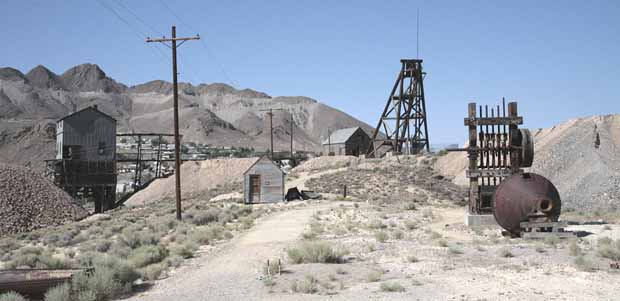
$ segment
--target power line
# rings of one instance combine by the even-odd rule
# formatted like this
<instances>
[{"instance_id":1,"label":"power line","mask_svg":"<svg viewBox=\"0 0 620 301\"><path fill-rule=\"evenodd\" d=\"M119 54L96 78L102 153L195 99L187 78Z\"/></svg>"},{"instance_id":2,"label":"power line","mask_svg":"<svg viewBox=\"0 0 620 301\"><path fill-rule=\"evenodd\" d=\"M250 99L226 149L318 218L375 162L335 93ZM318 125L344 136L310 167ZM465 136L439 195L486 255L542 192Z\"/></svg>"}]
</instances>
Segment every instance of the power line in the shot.
<instances>
[{"instance_id":1,"label":"power line","mask_svg":"<svg viewBox=\"0 0 620 301\"><path fill-rule=\"evenodd\" d=\"M217 67L224 77L227 82L233 86L237 86L235 82L228 74L225 69L216 56L210 49L202 39L199 41L202 47L206 50L207 54L217 66ZM177 14L173 11L171 7L166 4L164 0L159 0L159 4L160 3L177 19L184 25L190 29L195 31L195 27L190 25L186 22Z\"/></svg>"}]
</instances>

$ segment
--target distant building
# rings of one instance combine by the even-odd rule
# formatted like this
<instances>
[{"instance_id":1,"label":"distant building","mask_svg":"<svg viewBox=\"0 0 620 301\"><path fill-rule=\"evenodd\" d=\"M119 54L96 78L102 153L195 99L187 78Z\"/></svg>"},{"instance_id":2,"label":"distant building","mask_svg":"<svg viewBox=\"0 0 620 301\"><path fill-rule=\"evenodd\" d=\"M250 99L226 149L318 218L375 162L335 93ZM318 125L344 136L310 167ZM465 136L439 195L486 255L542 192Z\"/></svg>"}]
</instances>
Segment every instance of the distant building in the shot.
<instances>
[{"instance_id":1,"label":"distant building","mask_svg":"<svg viewBox=\"0 0 620 301\"><path fill-rule=\"evenodd\" d=\"M331 133L328 139L327 139L322 142L323 148L323 153L327 154L359 156L366 153L371 143L370 137L359 127L355 127L353 128L347 128L338 130Z\"/></svg>"},{"instance_id":2,"label":"distant building","mask_svg":"<svg viewBox=\"0 0 620 301\"><path fill-rule=\"evenodd\" d=\"M282 201L284 198L284 191L285 173L270 158L265 155L258 159L244 174L244 199L246 204L259 203L265 203Z\"/></svg>"}]
</instances>

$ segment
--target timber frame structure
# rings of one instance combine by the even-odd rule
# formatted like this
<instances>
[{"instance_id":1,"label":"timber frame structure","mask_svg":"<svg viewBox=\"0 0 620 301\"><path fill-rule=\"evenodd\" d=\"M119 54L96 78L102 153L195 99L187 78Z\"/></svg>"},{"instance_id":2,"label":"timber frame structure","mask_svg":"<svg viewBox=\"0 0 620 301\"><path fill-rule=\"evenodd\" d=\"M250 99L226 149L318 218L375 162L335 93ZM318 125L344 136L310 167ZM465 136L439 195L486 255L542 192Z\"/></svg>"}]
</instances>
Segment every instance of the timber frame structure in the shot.
<instances>
[{"instance_id":1,"label":"timber frame structure","mask_svg":"<svg viewBox=\"0 0 620 301\"><path fill-rule=\"evenodd\" d=\"M466 175L469 179L469 214L492 214L494 210L494 194L497 187L504 179L514 174L523 173L523 167L531 167L533 160L533 140L528 129L518 129L519 125L523 124L523 117L518 116L516 101L508 103L508 114L506 114L506 102L502 100L502 111L499 105L490 108L490 116L488 105L477 107L476 103L468 103L468 116L464 120L464 125L468 127L469 137L469 146L466 148L446 149L450 151L466 151L469 163Z\"/></svg>"},{"instance_id":2,"label":"timber frame structure","mask_svg":"<svg viewBox=\"0 0 620 301\"><path fill-rule=\"evenodd\" d=\"M423 150L430 151L428 134L426 109L423 82L426 73L422 71L422 59L401 59L402 66L379 121L371 138L372 142L367 152L368 157L378 157L386 152L391 151L397 153L416 154ZM381 131L386 136L382 136ZM389 147L386 150L384 146Z\"/></svg>"}]
</instances>

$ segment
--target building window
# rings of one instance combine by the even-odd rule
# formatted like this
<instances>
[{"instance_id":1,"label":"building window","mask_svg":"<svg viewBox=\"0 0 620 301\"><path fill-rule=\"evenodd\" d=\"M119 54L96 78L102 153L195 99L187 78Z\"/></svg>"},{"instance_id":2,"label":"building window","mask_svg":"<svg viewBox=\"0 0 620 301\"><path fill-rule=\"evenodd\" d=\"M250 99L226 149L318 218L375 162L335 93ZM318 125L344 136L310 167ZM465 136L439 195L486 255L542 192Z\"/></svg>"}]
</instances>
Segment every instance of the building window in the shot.
<instances>
[{"instance_id":1,"label":"building window","mask_svg":"<svg viewBox=\"0 0 620 301\"><path fill-rule=\"evenodd\" d=\"M100 155L104 155L105 153L105 142L99 142L98 153Z\"/></svg>"}]
</instances>

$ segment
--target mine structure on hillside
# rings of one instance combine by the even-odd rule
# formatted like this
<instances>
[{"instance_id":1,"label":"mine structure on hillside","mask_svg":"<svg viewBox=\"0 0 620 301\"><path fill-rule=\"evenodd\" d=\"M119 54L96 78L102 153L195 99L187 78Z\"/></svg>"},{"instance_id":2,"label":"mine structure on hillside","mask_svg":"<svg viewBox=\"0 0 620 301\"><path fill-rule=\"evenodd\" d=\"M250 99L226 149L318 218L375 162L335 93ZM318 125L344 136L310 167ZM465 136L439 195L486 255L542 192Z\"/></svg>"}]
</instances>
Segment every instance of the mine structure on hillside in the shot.
<instances>
[{"instance_id":1,"label":"mine structure on hillside","mask_svg":"<svg viewBox=\"0 0 620 301\"><path fill-rule=\"evenodd\" d=\"M422 59L401 59L401 69L398 74L397 78L371 139L372 143L366 152L369 157L379 157L388 152L410 154L417 154L423 150L430 151L423 81L426 73L422 71Z\"/></svg>"},{"instance_id":2,"label":"mine structure on hillside","mask_svg":"<svg viewBox=\"0 0 620 301\"><path fill-rule=\"evenodd\" d=\"M531 167L534 159L534 142L530 130L519 128L524 118L518 115L517 102L509 102L507 115L505 99L502 99L502 104L490 109L488 105L477 107L476 103L468 103L468 116L463 120L469 131L469 144L467 148L447 149L451 151L466 151L469 161L469 165L466 174L470 181L468 214L465 222L472 226L489 223L489 217L493 218L496 222L514 236L543 237L549 234L560 236L572 236L573 232L564 232L565 223L558 222L561 208L561 201L558 191L550 181L542 176L532 173L524 172L523 168Z\"/></svg>"},{"instance_id":3,"label":"mine structure on hillside","mask_svg":"<svg viewBox=\"0 0 620 301\"><path fill-rule=\"evenodd\" d=\"M92 196L95 201L95 212L101 212L113 208L116 197L115 193L117 181L116 166L116 120L110 116L98 110L97 106L92 106L73 113L57 121L57 149L56 158L52 160L46 160L48 175L52 175L55 184L75 197L80 193L84 196Z\"/></svg>"}]
</instances>

